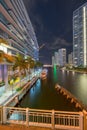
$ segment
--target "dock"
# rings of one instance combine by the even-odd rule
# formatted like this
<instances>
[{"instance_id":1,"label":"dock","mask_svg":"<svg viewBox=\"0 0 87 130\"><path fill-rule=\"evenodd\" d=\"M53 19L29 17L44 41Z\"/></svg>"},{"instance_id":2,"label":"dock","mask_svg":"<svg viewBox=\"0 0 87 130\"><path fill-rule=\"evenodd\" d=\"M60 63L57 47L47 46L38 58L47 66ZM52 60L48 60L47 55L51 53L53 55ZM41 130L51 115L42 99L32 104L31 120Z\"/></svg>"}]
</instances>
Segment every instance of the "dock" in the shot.
<instances>
[{"instance_id":1,"label":"dock","mask_svg":"<svg viewBox=\"0 0 87 130\"><path fill-rule=\"evenodd\" d=\"M63 87L62 87L58 84L56 84L55 87L56 90L61 94L66 97L67 101L69 99L71 103L74 103L76 108L79 108L81 110L87 110L86 106L80 101L72 94L66 89Z\"/></svg>"}]
</instances>

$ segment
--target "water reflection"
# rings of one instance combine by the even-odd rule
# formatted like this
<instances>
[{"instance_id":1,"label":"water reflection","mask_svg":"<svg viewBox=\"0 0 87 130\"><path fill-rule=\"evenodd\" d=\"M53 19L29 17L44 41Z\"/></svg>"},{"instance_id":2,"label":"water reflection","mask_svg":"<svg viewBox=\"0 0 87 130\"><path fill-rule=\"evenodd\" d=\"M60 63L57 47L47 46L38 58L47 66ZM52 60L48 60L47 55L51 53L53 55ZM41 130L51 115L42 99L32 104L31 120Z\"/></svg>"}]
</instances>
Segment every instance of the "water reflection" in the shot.
<instances>
[{"instance_id":1,"label":"water reflection","mask_svg":"<svg viewBox=\"0 0 87 130\"><path fill-rule=\"evenodd\" d=\"M85 74L80 74L78 77L77 85L76 90L77 91L76 95L83 103L87 105L87 100L86 102L87 96L87 75Z\"/></svg>"},{"instance_id":2,"label":"water reflection","mask_svg":"<svg viewBox=\"0 0 87 130\"><path fill-rule=\"evenodd\" d=\"M61 86L62 86L72 93L72 94L86 105L87 105L86 98L87 100L87 88L86 90L87 84L86 86L87 82L87 74L83 74L71 72L62 71L58 69L55 67L51 69L48 69L48 73L47 78L46 80L38 80L38 81L32 88L21 102L21 106L26 107L42 109L49 109L66 110L72 110L73 108L73 107L68 101L67 102L65 97L59 94L58 93L55 89L55 84L57 83Z\"/></svg>"},{"instance_id":3,"label":"water reflection","mask_svg":"<svg viewBox=\"0 0 87 130\"><path fill-rule=\"evenodd\" d=\"M57 82L58 78L56 65L53 67L53 74L54 82Z\"/></svg>"}]
</instances>

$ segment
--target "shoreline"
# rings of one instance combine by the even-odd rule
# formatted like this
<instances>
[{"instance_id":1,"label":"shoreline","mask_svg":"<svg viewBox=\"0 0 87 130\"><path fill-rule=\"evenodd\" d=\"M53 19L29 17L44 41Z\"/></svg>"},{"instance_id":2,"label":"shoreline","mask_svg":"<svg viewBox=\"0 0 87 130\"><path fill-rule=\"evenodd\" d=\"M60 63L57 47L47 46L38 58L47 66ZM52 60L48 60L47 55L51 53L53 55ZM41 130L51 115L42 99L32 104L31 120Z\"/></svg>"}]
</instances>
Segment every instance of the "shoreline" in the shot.
<instances>
[{"instance_id":1,"label":"shoreline","mask_svg":"<svg viewBox=\"0 0 87 130\"><path fill-rule=\"evenodd\" d=\"M83 71L75 70L64 69L60 69L63 70L73 72L83 74L87 74L87 72Z\"/></svg>"}]
</instances>

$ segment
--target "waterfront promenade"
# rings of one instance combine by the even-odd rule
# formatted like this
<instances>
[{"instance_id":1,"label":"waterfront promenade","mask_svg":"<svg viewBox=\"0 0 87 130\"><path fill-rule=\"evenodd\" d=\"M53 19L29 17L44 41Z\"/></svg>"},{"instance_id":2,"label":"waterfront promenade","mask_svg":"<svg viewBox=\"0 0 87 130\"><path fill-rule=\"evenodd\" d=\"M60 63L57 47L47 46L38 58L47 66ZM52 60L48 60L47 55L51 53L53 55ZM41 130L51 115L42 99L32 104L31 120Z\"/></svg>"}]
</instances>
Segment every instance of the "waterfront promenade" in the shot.
<instances>
[{"instance_id":1,"label":"waterfront promenade","mask_svg":"<svg viewBox=\"0 0 87 130\"><path fill-rule=\"evenodd\" d=\"M16 95L20 93L20 91L17 91L15 89L16 88L16 85L13 86L13 88L11 86L9 86L6 89L5 86L3 86L5 89L4 92L2 92L2 95L0 96L0 106L4 106L8 101L11 100L12 98L15 97L15 95ZM34 79L34 77L38 77L39 74L37 74L37 72L36 73L32 73L32 75L29 76L29 77L27 77L21 80L21 83L23 85L22 90L25 87L26 83L30 81L31 86L33 82ZM19 83L16 84L20 84L20 80ZM20 85L19 85L19 88L20 88ZM39 72L40 73L40 72ZM30 80L29 79L30 79ZM23 82L23 83L22 82ZM0 88L1 89L1 88ZM2 90L1 90L2 91Z\"/></svg>"}]
</instances>

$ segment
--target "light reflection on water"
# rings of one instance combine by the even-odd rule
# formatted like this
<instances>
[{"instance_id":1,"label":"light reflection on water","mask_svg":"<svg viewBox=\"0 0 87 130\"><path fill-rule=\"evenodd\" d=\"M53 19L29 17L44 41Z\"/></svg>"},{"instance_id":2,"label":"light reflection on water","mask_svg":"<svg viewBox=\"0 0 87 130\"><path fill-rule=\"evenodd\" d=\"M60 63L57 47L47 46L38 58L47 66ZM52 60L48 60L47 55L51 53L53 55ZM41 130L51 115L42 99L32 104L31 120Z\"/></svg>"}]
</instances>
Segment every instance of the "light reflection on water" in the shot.
<instances>
[{"instance_id":1,"label":"light reflection on water","mask_svg":"<svg viewBox=\"0 0 87 130\"><path fill-rule=\"evenodd\" d=\"M22 105L20 106L33 108L46 109L51 109L64 110L68 110L68 106L69 106L71 110L73 109L71 105L67 102L66 102L64 97L58 94L55 89L55 84L57 83L61 86L62 86L72 93L72 94L86 105L87 105L86 98L87 100L87 88L86 90L87 84L86 86L87 82L87 75L85 74L76 73L67 71L63 71L56 68L51 68L53 69L48 69L48 72L47 79L42 81L40 80L39 79L36 83L31 89L25 97L20 104Z\"/></svg>"},{"instance_id":2,"label":"light reflection on water","mask_svg":"<svg viewBox=\"0 0 87 130\"><path fill-rule=\"evenodd\" d=\"M87 99L86 101L87 97L87 74L86 74L77 73L72 71L70 72L66 73L68 72L62 72L61 76L60 77L61 80L57 82L59 83L64 87L69 90L72 94L86 105L87 105Z\"/></svg>"}]
</instances>

